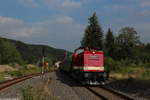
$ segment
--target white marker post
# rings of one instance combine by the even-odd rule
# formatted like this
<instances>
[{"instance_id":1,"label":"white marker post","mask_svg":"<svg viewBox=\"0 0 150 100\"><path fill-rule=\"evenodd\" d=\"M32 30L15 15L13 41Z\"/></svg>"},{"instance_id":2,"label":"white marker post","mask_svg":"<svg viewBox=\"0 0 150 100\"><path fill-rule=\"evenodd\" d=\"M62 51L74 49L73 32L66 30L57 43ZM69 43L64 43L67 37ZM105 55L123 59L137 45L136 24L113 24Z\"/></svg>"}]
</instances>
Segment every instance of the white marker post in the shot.
<instances>
[{"instance_id":1,"label":"white marker post","mask_svg":"<svg viewBox=\"0 0 150 100\"><path fill-rule=\"evenodd\" d=\"M42 66L41 71L42 69L42 75L44 72L44 63L45 59L43 55L42 60Z\"/></svg>"},{"instance_id":2,"label":"white marker post","mask_svg":"<svg viewBox=\"0 0 150 100\"><path fill-rule=\"evenodd\" d=\"M45 61L45 50L43 46L42 52L42 56L43 54L42 59L42 68L41 69L43 75L44 73Z\"/></svg>"}]
</instances>

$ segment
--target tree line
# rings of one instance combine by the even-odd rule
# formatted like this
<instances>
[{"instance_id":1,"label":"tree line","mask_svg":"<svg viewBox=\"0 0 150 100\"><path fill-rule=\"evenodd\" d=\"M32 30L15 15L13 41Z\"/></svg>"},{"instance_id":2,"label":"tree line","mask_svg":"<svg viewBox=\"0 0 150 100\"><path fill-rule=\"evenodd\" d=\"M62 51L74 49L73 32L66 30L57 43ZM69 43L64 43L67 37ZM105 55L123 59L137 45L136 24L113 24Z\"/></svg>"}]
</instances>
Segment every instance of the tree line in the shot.
<instances>
[{"instance_id":1,"label":"tree line","mask_svg":"<svg viewBox=\"0 0 150 100\"><path fill-rule=\"evenodd\" d=\"M37 64L42 61L41 60L43 55L42 51L44 47L45 53L45 60L50 64L48 65L52 65L55 61L63 59L65 55L66 51L66 50L61 49L57 49L49 46L43 45L36 45L23 43L23 42L10 39L2 38L0 36L0 64L17 64L15 63L20 64ZM69 53L70 55L70 52Z\"/></svg>"},{"instance_id":2,"label":"tree line","mask_svg":"<svg viewBox=\"0 0 150 100\"><path fill-rule=\"evenodd\" d=\"M23 61L20 54L16 48L14 44L8 41L0 39L0 64L4 64L15 63L21 64Z\"/></svg>"},{"instance_id":3,"label":"tree line","mask_svg":"<svg viewBox=\"0 0 150 100\"><path fill-rule=\"evenodd\" d=\"M98 18L95 12L89 19L89 21L84 33L84 35L81 41L81 45L82 47L86 47L93 48L97 50L102 50L105 52L105 56L108 57L109 57L115 60L125 60L127 59L133 62L137 62L135 63L142 62L150 62L150 43L142 43L142 41L140 41L140 37L138 33L135 29L136 28L130 27L124 27L119 30L118 35L115 35L113 31L109 28L105 36L104 33L104 32L100 24L99 23Z\"/></svg>"}]
</instances>

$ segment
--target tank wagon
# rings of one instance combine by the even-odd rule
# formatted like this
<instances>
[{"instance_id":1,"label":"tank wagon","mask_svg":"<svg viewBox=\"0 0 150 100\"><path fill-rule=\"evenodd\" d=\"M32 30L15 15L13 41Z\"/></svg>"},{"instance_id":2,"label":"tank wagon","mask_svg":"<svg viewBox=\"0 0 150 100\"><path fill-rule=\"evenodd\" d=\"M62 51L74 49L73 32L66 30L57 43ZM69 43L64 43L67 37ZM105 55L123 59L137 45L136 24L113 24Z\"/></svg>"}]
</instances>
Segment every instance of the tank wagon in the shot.
<instances>
[{"instance_id":1,"label":"tank wagon","mask_svg":"<svg viewBox=\"0 0 150 100\"><path fill-rule=\"evenodd\" d=\"M72 59L67 59L66 61L62 62L61 67L60 66L61 70L63 70L69 72L73 77L77 79L83 84L96 85L100 84L104 84L104 83L106 76L104 64L104 55L103 51L98 51L93 49L85 48L79 48L75 50L72 56Z\"/></svg>"}]
</instances>

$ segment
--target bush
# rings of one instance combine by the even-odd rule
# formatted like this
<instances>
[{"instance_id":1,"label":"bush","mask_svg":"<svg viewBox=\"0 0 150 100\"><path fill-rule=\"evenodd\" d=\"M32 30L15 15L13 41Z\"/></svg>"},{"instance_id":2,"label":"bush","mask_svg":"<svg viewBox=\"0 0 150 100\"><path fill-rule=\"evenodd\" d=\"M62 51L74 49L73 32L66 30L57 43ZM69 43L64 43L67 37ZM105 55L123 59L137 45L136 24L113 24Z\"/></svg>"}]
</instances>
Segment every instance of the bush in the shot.
<instances>
[{"instance_id":1,"label":"bush","mask_svg":"<svg viewBox=\"0 0 150 100\"><path fill-rule=\"evenodd\" d=\"M144 67L149 68L150 68L150 63L146 63L145 62Z\"/></svg>"},{"instance_id":2,"label":"bush","mask_svg":"<svg viewBox=\"0 0 150 100\"><path fill-rule=\"evenodd\" d=\"M117 61L116 61L109 57L108 57L106 58L105 59L105 67L107 71L115 71L119 69L120 69L120 63Z\"/></svg>"},{"instance_id":3,"label":"bush","mask_svg":"<svg viewBox=\"0 0 150 100\"><path fill-rule=\"evenodd\" d=\"M127 59L125 60L116 61L118 60L113 60L112 58L108 57L106 58L105 59L105 64L106 70L113 72L126 73L128 73L129 72L131 67L135 67L137 65L135 64L130 62L133 62Z\"/></svg>"},{"instance_id":4,"label":"bush","mask_svg":"<svg viewBox=\"0 0 150 100\"><path fill-rule=\"evenodd\" d=\"M150 70L146 70L142 75L141 78L145 80L150 80Z\"/></svg>"},{"instance_id":5,"label":"bush","mask_svg":"<svg viewBox=\"0 0 150 100\"><path fill-rule=\"evenodd\" d=\"M20 71L13 71L8 73L12 76L18 77L23 76L23 73Z\"/></svg>"}]
</instances>

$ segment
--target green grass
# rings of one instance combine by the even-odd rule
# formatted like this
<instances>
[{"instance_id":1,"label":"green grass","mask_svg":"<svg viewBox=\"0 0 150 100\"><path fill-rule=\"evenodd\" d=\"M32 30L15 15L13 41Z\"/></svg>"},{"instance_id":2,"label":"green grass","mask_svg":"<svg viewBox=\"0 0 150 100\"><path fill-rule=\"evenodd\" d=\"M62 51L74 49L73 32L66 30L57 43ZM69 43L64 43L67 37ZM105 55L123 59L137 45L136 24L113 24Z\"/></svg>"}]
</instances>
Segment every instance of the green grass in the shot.
<instances>
[{"instance_id":1,"label":"green grass","mask_svg":"<svg viewBox=\"0 0 150 100\"><path fill-rule=\"evenodd\" d=\"M146 80L150 80L150 69L149 69L144 72L142 74L140 78L141 79Z\"/></svg>"},{"instance_id":2,"label":"green grass","mask_svg":"<svg viewBox=\"0 0 150 100\"><path fill-rule=\"evenodd\" d=\"M0 81L5 80L4 76L5 74L4 73L0 73Z\"/></svg>"},{"instance_id":3,"label":"green grass","mask_svg":"<svg viewBox=\"0 0 150 100\"><path fill-rule=\"evenodd\" d=\"M112 71L111 73L114 79L134 79L144 81L150 81L150 68L145 67L141 66L143 67L138 66L136 67L131 66L127 66L125 67L121 67L116 71Z\"/></svg>"},{"instance_id":4,"label":"green grass","mask_svg":"<svg viewBox=\"0 0 150 100\"><path fill-rule=\"evenodd\" d=\"M26 75L37 73L40 73L41 72L41 68L38 66L34 65L34 67L32 67L28 68L27 65L25 65L20 67L19 68L19 69L14 71L10 71L0 72L0 81L2 81L6 80L5 77L6 75L12 77L13 78L20 77ZM48 68L50 69L45 71L51 71L54 69L50 68Z\"/></svg>"},{"instance_id":5,"label":"green grass","mask_svg":"<svg viewBox=\"0 0 150 100\"><path fill-rule=\"evenodd\" d=\"M39 73L40 72L40 68L36 66L37 67L32 68L28 68L24 67L19 69L20 70L12 71L11 71L7 73L13 77L18 77L26 75L35 73Z\"/></svg>"},{"instance_id":6,"label":"green grass","mask_svg":"<svg viewBox=\"0 0 150 100\"><path fill-rule=\"evenodd\" d=\"M117 61L110 58L105 58L105 64L106 70L110 70L111 74L111 77L115 79L132 79L144 81L150 81L150 64L149 62L145 63L140 63L142 62L136 63L135 63L129 60L125 60Z\"/></svg>"},{"instance_id":7,"label":"green grass","mask_svg":"<svg viewBox=\"0 0 150 100\"><path fill-rule=\"evenodd\" d=\"M22 97L23 100L34 100L34 98L33 91L31 86L27 86L27 87L21 89L21 93Z\"/></svg>"},{"instance_id":8,"label":"green grass","mask_svg":"<svg viewBox=\"0 0 150 100\"><path fill-rule=\"evenodd\" d=\"M43 82L38 85L38 89L37 87L33 87L29 85L25 87L20 89L21 91L20 90L22 100L56 100L56 98L49 87L49 85L51 81L50 77L49 79L44 80Z\"/></svg>"}]
</instances>

